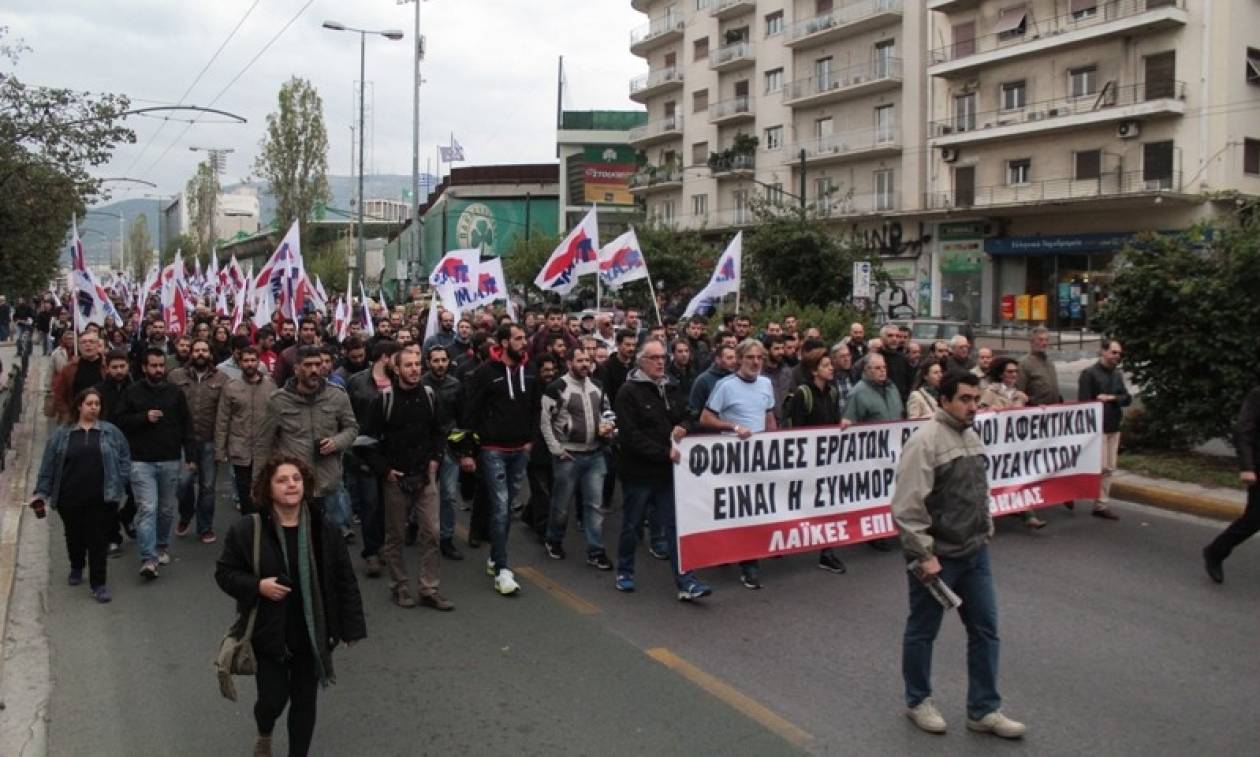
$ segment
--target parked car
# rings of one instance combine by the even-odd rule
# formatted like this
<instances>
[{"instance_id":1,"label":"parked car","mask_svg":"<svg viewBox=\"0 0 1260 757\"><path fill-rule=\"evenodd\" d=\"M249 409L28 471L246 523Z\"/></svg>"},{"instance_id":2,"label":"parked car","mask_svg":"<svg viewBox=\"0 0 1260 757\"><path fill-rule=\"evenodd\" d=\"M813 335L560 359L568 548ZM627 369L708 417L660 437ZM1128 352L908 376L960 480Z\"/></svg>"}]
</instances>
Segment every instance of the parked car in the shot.
<instances>
[{"instance_id":1,"label":"parked car","mask_svg":"<svg viewBox=\"0 0 1260 757\"><path fill-rule=\"evenodd\" d=\"M898 321L898 325L909 327L911 340L919 342L929 342L938 340L947 341L957 334L963 334L973 344L975 339L972 326L969 322L963 321L943 319L921 318L907 321Z\"/></svg>"}]
</instances>

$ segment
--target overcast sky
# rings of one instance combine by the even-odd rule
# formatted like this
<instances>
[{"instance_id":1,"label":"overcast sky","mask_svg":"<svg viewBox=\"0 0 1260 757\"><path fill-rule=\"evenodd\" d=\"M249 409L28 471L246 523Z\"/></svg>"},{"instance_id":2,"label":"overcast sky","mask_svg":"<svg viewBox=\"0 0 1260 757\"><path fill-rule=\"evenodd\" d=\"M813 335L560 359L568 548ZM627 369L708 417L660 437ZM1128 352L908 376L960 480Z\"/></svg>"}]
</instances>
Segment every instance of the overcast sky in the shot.
<instances>
[{"instance_id":1,"label":"overcast sky","mask_svg":"<svg viewBox=\"0 0 1260 757\"><path fill-rule=\"evenodd\" d=\"M425 0L422 9L422 32L428 41L421 93L421 171L452 132L464 147L468 165L554 160L557 56L565 57L566 109L636 108L626 95L629 79L647 68L627 51L629 30L647 20L624 0ZM312 0L276 0L261 0L183 103L207 106L289 20L301 12L291 26L213 106L248 118L248 124L188 124L132 117L138 144L121 147L97 175L137 177L157 183L164 194L180 191L201 158L189 146L234 147L223 182L230 183L249 176L268 113L274 110L279 86L294 75L311 80L323 98L330 145L330 173L350 173L351 124L358 122L352 94L359 66L359 35L321 29L324 19L366 29L402 29L404 41L368 37L366 79L375 87L374 161L369 161L369 172L409 174L411 169L411 65L414 6L390 0ZM34 50L22 57L16 73L26 83L128 94L136 106L176 103L256 0L6 0L2 23ZM114 184L116 200L139 196L152 189Z\"/></svg>"}]
</instances>

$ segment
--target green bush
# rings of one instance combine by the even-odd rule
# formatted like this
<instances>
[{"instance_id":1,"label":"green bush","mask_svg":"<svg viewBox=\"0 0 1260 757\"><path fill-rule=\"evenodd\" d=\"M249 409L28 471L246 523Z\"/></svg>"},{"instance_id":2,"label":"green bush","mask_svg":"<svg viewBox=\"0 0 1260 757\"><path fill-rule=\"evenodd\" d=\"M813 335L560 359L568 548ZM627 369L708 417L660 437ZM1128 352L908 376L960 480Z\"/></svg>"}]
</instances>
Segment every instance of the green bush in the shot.
<instances>
[{"instance_id":1,"label":"green bush","mask_svg":"<svg viewBox=\"0 0 1260 757\"><path fill-rule=\"evenodd\" d=\"M746 309L746 314L752 319L755 333L761 333L767 323L774 321L781 323L785 315L792 314L796 315L800 330L816 326L822 333L823 340L830 346L848 334L851 323L862 322L866 325L868 334L872 331L869 321L848 305L833 305L825 307L814 305L800 306L792 302L788 301L783 303L756 309Z\"/></svg>"}]
</instances>

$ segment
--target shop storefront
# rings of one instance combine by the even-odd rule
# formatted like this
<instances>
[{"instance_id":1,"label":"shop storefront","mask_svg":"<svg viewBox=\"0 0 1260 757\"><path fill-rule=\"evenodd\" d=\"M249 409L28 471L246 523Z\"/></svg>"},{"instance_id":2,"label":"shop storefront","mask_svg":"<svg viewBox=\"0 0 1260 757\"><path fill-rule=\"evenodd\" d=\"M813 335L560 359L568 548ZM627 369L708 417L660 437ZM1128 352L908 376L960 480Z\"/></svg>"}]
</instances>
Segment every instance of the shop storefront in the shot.
<instances>
[{"instance_id":1,"label":"shop storefront","mask_svg":"<svg viewBox=\"0 0 1260 757\"><path fill-rule=\"evenodd\" d=\"M983 249L993 260L995 268L995 314L999 319L1041 322L1053 329L1072 329L1093 327L1102 304L1108 296L1115 256L1135 237L1130 231L1117 233L1015 237L996 237L983 240ZM1026 307L1030 301L1035 307Z\"/></svg>"},{"instance_id":2,"label":"shop storefront","mask_svg":"<svg viewBox=\"0 0 1260 757\"><path fill-rule=\"evenodd\" d=\"M987 259L984 249L984 236L987 224L981 221L942 223L937 228L935 266L939 275L940 304L937 310L943 318L966 321L973 323L985 323L991 321L983 306L984 272Z\"/></svg>"}]
</instances>

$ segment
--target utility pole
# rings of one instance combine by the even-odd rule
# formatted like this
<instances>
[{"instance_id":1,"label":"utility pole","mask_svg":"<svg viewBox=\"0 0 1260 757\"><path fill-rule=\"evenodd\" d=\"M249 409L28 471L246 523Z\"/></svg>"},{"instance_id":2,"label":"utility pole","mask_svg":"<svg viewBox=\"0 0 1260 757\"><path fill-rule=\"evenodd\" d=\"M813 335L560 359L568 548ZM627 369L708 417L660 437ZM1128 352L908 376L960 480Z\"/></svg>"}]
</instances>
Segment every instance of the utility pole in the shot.
<instances>
[{"instance_id":1,"label":"utility pole","mask_svg":"<svg viewBox=\"0 0 1260 757\"><path fill-rule=\"evenodd\" d=\"M420 192L419 156L420 148L420 88L422 83L421 66L425 52L425 39L421 35L421 0L396 0L399 5L415 2L414 27L413 96L413 136L411 218L411 240L408 265L408 275L413 275L414 267L420 265L422 253L420 220L419 216Z\"/></svg>"},{"instance_id":2,"label":"utility pole","mask_svg":"<svg viewBox=\"0 0 1260 757\"><path fill-rule=\"evenodd\" d=\"M806 174L806 150L802 148L799 155L800 163L800 175L799 194L800 208L803 215L806 210L806 189L807 185Z\"/></svg>"}]
</instances>

